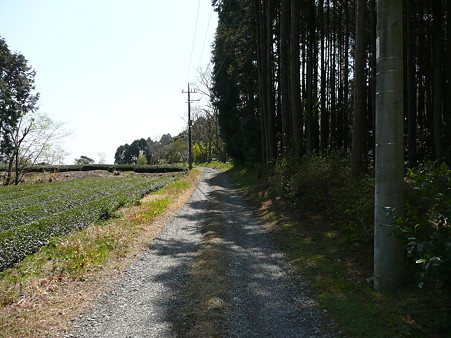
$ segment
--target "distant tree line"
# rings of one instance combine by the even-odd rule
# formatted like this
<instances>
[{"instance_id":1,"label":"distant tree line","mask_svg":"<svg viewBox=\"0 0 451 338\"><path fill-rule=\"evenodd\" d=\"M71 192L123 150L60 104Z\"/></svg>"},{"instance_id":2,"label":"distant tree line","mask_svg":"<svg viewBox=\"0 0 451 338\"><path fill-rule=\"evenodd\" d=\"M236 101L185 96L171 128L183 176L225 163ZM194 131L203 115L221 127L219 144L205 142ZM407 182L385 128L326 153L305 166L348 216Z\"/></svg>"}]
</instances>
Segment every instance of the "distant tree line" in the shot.
<instances>
[{"instance_id":1,"label":"distant tree line","mask_svg":"<svg viewBox=\"0 0 451 338\"><path fill-rule=\"evenodd\" d=\"M165 134L157 141L150 138L145 139L143 138L134 140L131 144L125 144L118 147L115 153L115 164L148 164L152 165L180 163L188 163L188 155L187 132L185 131L174 137L169 134ZM226 161L227 157L224 144L219 134L218 115L214 110L206 109L197 109L193 109L192 136L193 158L194 162L201 163L217 160Z\"/></svg>"},{"instance_id":2,"label":"distant tree line","mask_svg":"<svg viewBox=\"0 0 451 338\"><path fill-rule=\"evenodd\" d=\"M170 164L177 163L186 163L188 159L188 152L185 132L184 132L173 138L170 134L164 134L159 141L153 141L150 137L146 139L142 138L134 141L130 144L121 145L117 149L115 155L115 164L145 164L156 165L168 163Z\"/></svg>"},{"instance_id":3,"label":"distant tree line","mask_svg":"<svg viewBox=\"0 0 451 338\"><path fill-rule=\"evenodd\" d=\"M159 141L154 141L150 138L145 139L143 138L134 140L131 144L127 143L118 147L115 154L115 164L137 164L139 156L145 156L145 164L162 164L169 157L168 148L170 144L174 143L174 138L170 134L166 134L161 137Z\"/></svg>"}]
</instances>

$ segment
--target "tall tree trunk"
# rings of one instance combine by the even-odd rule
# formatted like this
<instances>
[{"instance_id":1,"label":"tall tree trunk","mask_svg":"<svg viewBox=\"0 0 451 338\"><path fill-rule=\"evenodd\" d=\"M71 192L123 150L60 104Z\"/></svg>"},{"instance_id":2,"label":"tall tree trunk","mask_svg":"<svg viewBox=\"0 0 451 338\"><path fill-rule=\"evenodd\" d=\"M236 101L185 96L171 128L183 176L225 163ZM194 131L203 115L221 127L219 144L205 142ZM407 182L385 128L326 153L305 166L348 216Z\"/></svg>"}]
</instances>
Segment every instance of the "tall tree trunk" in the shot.
<instances>
[{"instance_id":1,"label":"tall tree trunk","mask_svg":"<svg viewBox=\"0 0 451 338\"><path fill-rule=\"evenodd\" d=\"M376 114L376 154L375 177L375 213L374 236L374 289L381 291L400 286L403 282L404 274L404 250L402 242L392 234L397 230L393 224L394 218L403 215L404 200L403 177L403 76L403 7L402 0L377 0L377 42L378 46L377 65L378 72L377 79Z\"/></svg>"},{"instance_id":2,"label":"tall tree trunk","mask_svg":"<svg viewBox=\"0 0 451 338\"><path fill-rule=\"evenodd\" d=\"M12 176L13 171L14 167L13 168L14 160L15 156L14 158L15 150L14 153L9 155L10 156L12 157L8 158L7 173L3 181L3 185L8 186L6 185L10 185L13 179Z\"/></svg>"},{"instance_id":3,"label":"tall tree trunk","mask_svg":"<svg viewBox=\"0 0 451 338\"><path fill-rule=\"evenodd\" d=\"M434 158L434 143L433 120L434 116L433 107L433 87L434 69L433 60L434 56L432 52L433 37L427 33L430 31L431 27L430 23L425 22L424 29L425 47L426 53L424 61L425 65L424 71L425 85L425 124L427 129L426 138L425 136L428 155L432 158ZM430 8L429 3L425 3L426 7L424 12L425 16L429 17L433 14L429 10Z\"/></svg>"},{"instance_id":4,"label":"tall tree trunk","mask_svg":"<svg viewBox=\"0 0 451 338\"><path fill-rule=\"evenodd\" d=\"M366 0L356 0L356 36L355 59L354 99L353 129L352 136L351 171L351 175L356 178L365 172L364 157L366 149L366 106L366 81L365 77L366 55L366 41L365 37L366 33Z\"/></svg>"},{"instance_id":5,"label":"tall tree trunk","mask_svg":"<svg viewBox=\"0 0 451 338\"><path fill-rule=\"evenodd\" d=\"M325 43L324 1L325 0L320 0L319 5L319 15L318 19L320 28L320 56L321 62L320 66L321 70L320 74L321 80L320 88L320 92L321 130L320 139L322 152L326 151L328 146L329 130L329 118L326 105L327 104L326 97L326 76Z\"/></svg>"},{"instance_id":6,"label":"tall tree trunk","mask_svg":"<svg viewBox=\"0 0 451 338\"><path fill-rule=\"evenodd\" d=\"M314 125L313 120L314 115L313 114L314 105L313 101L314 99L313 95L314 89L313 91L314 82L313 84L314 62L314 55L315 23L315 4L314 0L308 0L308 32L307 39L308 43L307 52L307 112L306 124L307 144L307 152L310 153L312 152L314 148L313 129Z\"/></svg>"},{"instance_id":7,"label":"tall tree trunk","mask_svg":"<svg viewBox=\"0 0 451 338\"><path fill-rule=\"evenodd\" d=\"M313 101L313 146L315 151L319 151L320 143L320 131L319 114L317 102L318 96L318 73L319 69L318 64L318 37L316 27L316 21L314 24L315 26L313 32L313 70L312 89L313 95L312 93ZM313 6L313 11L316 16L316 10Z\"/></svg>"},{"instance_id":8,"label":"tall tree trunk","mask_svg":"<svg viewBox=\"0 0 451 338\"><path fill-rule=\"evenodd\" d=\"M419 129L422 138L423 138L428 128L427 124L426 111L426 82L425 75L427 67L426 61L427 57L427 51L423 48L419 48L418 50L417 85L418 98L417 109L417 117ZM425 26L423 16L424 18L424 11L422 2L420 2L417 9L418 13L419 19L417 23L417 32L418 30L417 38L417 42L418 46L425 46L424 28ZM421 154L420 156L423 160L427 147L426 142L421 142L418 150Z\"/></svg>"},{"instance_id":9,"label":"tall tree trunk","mask_svg":"<svg viewBox=\"0 0 451 338\"><path fill-rule=\"evenodd\" d=\"M263 3L265 14L266 26L265 24L266 32L265 36L266 42L265 50L266 54L265 62L266 72L266 88L267 120L267 133L268 155L268 161L270 165L275 161L277 152L276 150L275 121L275 105L273 79L273 30L272 7L272 0L263 1Z\"/></svg>"},{"instance_id":10,"label":"tall tree trunk","mask_svg":"<svg viewBox=\"0 0 451 338\"><path fill-rule=\"evenodd\" d=\"M376 68L376 5L375 0L370 0L369 7L369 29L370 47L369 70L369 82L368 105L368 120L367 118L368 126L367 128L369 131L367 140L368 144L368 153L373 154L373 159L374 161L375 147L375 126L376 104L375 106L376 98L376 76L377 72Z\"/></svg>"},{"instance_id":11,"label":"tall tree trunk","mask_svg":"<svg viewBox=\"0 0 451 338\"><path fill-rule=\"evenodd\" d=\"M262 163L266 173L269 171L268 150L268 146L267 133L268 129L267 122L267 110L266 79L265 68L266 70L265 60L266 54L264 48L266 47L265 36L265 28L264 13L262 13L262 9L261 0L255 0L254 3L255 11L256 27L255 25L257 40L257 69L258 77L259 99L259 107L261 130Z\"/></svg>"},{"instance_id":12,"label":"tall tree trunk","mask_svg":"<svg viewBox=\"0 0 451 338\"><path fill-rule=\"evenodd\" d=\"M290 150L291 132L290 102L289 93L289 81L290 77L289 60L289 45L290 33L289 35L290 22L291 0L281 0L280 25L280 90L279 95L281 95L281 107L282 129L282 152L284 155Z\"/></svg>"},{"instance_id":13,"label":"tall tree trunk","mask_svg":"<svg viewBox=\"0 0 451 338\"><path fill-rule=\"evenodd\" d=\"M442 45L441 22L442 10L441 1L432 1L433 18L432 35L433 70L433 88L432 86L433 94L433 135L435 159L438 165L443 161L443 157L441 140L442 132L442 103L443 99L442 76Z\"/></svg>"},{"instance_id":14,"label":"tall tree trunk","mask_svg":"<svg viewBox=\"0 0 451 338\"><path fill-rule=\"evenodd\" d=\"M332 147L336 149L337 147L337 124L336 85L336 63L337 31L337 21L336 17L337 7L337 1L333 0L332 19L332 31L331 35L330 58L330 102L331 124L330 132Z\"/></svg>"},{"instance_id":15,"label":"tall tree trunk","mask_svg":"<svg viewBox=\"0 0 451 338\"><path fill-rule=\"evenodd\" d=\"M343 78L344 74L343 59L344 50L343 45L344 37L343 28L342 30L343 24L342 9L337 7L338 13L338 22L337 45L337 67L338 71L337 82L338 80L337 87L337 149L343 151L343 124L344 120L343 115L344 109L343 86Z\"/></svg>"},{"instance_id":16,"label":"tall tree trunk","mask_svg":"<svg viewBox=\"0 0 451 338\"><path fill-rule=\"evenodd\" d=\"M348 141L349 133L349 48L349 43L350 37L348 1L345 1L345 19L346 25L344 40L345 38L344 48L344 60L343 83L343 128L342 132L343 138L343 149L346 153L348 149L349 139Z\"/></svg>"},{"instance_id":17,"label":"tall tree trunk","mask_svg":"<svg viewBox=\"0 0 451 338\"><path fill-rule=\"evenodd\" d=\"M291 19L290 42L290 86L291 108L291 112L293 135L293 146L294 154L297 156L301 155L302 141L301 118L301 107L300 84L300 62L299 58L300 50L299 44L300 30L300 10L299 1L295 0L291 0Z\"/></svg>"},{"instance_id":18,"label":"tall tree trunk","mask_svg":"<svg viewBox=\"0 0 451 338\"><path fill-rule=\"evenodd\" d=\"M451 151L450 147L451 133L451 65L449 61L445 63L447 69L446 74L447 87L445 96L447 99L446 103L446 107L444 110L444 120L445 126L444 130L445 134L444 137L447 142L448 143L444 145L447 147L447 152L445 160L447 163L451 164ZM451 1L449 0L447 2L447 60L451 60Z\"/></svg>"},{"instance_id":19,"label":"tall tree trunk","mask_svg":"<svg viewBox=\"0 0 451 338\"><path fill-rule=\"evenodd\" d=\"M16 150L14 154L15 159L15 163L14 168L15 166L15 173L14 184L17 185L19 184L20 179L21 167L19 159L19 148L16 148Z\"/></svg>"},{"instance_id":20,"label":"tall tree trunk","mask_svg":"<svg viewBox=\"0 0 451 338\"><path fill-rule=\"evenodd\" d=\"M405 56L406 62L405 70L406 68L406 105L407 113L408 135L408 159L409 167L414 167L417 163L416 136L417 121L416 116L416 102L415 69L414 50L415 52L415 39L412 21L413 17L412 14L413 12L412 7L413 5L411 1L404 1L405 8L406 50Z\"/></svg>"}]
</instances>

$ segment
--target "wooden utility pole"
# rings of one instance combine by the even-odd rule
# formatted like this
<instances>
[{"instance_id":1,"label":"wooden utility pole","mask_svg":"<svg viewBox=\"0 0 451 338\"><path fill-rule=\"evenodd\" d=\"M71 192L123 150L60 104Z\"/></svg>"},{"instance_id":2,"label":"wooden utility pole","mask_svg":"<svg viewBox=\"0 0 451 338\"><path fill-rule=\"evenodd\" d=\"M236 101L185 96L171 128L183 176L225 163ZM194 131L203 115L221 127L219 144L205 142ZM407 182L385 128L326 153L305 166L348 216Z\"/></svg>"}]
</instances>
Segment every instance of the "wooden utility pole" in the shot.
<instances>
[{"instance_id":1,"label":"wooden utility pole","mask_svg":"<svg viewBox=\"0 0 451 338\"><path fill-rule=\"evenodd\" d=\"M198 100L191 100L190 94L192 93L196 93L195 89L191 92L189 82L188 84L188 90L186 91L182 90L182 93L187 93L188 97L188 102L187 100L188 106L188 155L189 169L191 170L193 166L192 165L193 161L192 154L192 144L191 127L192 123L191 118L191 102L196 101L200 101Z\"/></svg>"}]
</instances>

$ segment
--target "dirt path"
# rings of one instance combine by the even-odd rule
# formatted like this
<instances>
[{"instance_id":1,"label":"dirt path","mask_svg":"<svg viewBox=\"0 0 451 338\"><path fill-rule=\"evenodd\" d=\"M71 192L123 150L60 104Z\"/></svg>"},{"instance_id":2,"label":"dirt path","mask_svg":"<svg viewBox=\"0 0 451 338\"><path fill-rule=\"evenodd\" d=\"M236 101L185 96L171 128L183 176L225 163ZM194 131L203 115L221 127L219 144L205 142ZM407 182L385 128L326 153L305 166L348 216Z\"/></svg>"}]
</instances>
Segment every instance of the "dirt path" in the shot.
<instances>
[{"instance_id":1,"label":"dirt path","mask_svg":"<svg viewBox=\"0 0 451 338\"><path fill-rule=\"evenodd\" d=\"M77 323L71 337L158 337L185 336L186 332L180 331L180 321L184 321L188 314L180 313L178 318L174 318L181 308L179 297L183 289L190 285L190 272L203 238L203 231L212 211L217 214L221 224L223 259L226 267L228 296L224 300L227 304L226 317L220 336L247 337L294 337L331 336L328 323L317 306L306 294L299 279L292 274L281 253L272 246L261 226L256 222L242 200L223 174L212 169L205 169L203 176L188 203L169 221L163 234L149 244L149 250L125 273L124 277L111 293L107 294L97 302L96 309ZM207 210L212 207L219 210Z\"/></svg>"}]
</instances>

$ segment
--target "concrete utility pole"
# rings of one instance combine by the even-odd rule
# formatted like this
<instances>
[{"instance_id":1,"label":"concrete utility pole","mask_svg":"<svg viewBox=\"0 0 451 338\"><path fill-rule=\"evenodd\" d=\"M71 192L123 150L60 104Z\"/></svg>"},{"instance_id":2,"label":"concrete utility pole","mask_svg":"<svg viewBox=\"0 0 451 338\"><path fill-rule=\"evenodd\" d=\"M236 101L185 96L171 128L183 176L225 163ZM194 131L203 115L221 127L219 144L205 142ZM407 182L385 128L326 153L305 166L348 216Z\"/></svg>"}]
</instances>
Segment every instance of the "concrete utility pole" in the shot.
<instances>
[{"instance_id":1,"label":"concrete utility pole","mask_svg":"<svg viewBox=\"0 0 451 338\"><path fill-rule=\"evenodd\" d=\"M403 174L404 165L403 130L403 6L402 0L377 0L377 66L376 89L376 151L375 174L375 213L374 236L374 289L381 291L400 286L403 282L404 266L404 248L402 243L394 234L397 229L393 224L394 218L403 216L404 202Z\"/></svg>"},{"instance_id":2,"label":"concrete utility pole","mask_svg":"<svg viewBox=\"0 0 451 338\"><path fill-rule=\"evenodd\" d=\"M191 102L196 101L200 101L198 100L191 100L190 94L192 93L196 93L198 91L193 90L193 91L190 90L190 86L188 82L188 90L186 91L182 90L182 93L187 93L188 95L188 102L187 100L188 106L188 151L189 155L188 156L189 168L191 171L193 162L192 153L192 146L191 127L192 123L191 118Z\"/></svg>"}]
</instances>

